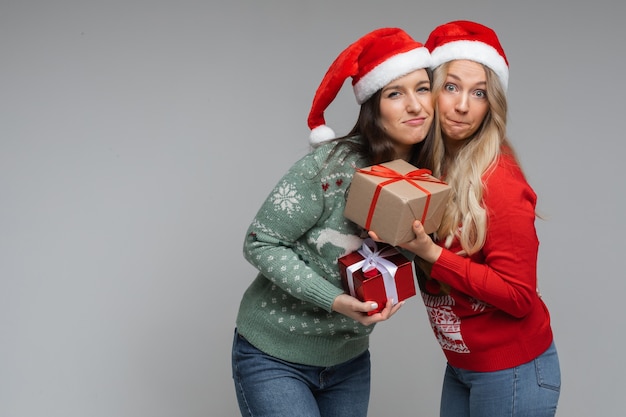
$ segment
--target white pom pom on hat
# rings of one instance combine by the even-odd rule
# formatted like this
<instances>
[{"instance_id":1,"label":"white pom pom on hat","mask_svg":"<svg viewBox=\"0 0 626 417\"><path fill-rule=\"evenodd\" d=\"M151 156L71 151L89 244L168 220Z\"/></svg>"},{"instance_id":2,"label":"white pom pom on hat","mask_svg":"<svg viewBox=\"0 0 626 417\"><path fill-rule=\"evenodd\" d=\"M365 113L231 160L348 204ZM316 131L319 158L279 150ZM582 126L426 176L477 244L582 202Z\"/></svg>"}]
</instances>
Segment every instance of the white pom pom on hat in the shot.
<instances>
[{"instance_id":1,"label":"white pom pom on hat","mask_svg":"<svg viewBox=\"0 0 626 417\"><path fill-rule=\"evenodd\" d=\"M324 142L329 141L336 138L336 134L331 128L326 125L319 125L311 130L309 138L312 145L318 145Z\"/></svg>"},{"instance_id":2,"label":"white pom pom on hat","mask_svg":"<svg viewBox=\"0 0 626 417\"><path fill-rule=\"evenodd\" d=\"M438 26L432 31L424 45L430 51L432 59L432 68L453 60L462 59L471 60L482 64L493 70L499 78L504 90L507 91L509 76L509 64L503 49L495 32L490 28L479 23L465 20L457 20Z\"/></svg>"},{"instance_id":3,"label":"white pom pom on hat","mask_svg":"<svg viewBox=\"0 0 626 417\"><path fill-rule=\"evenodd\" d=\"M364 103L377 91L392 81L418 69L429 68L432 64L428 50L420 43L414 40L404 31L398 28L379 28L365 35L341 52L329 68L317 90L308 117L308 125L311 130L309 139L312 146L317 146L336 137L334 131L325 124L324 112L336 97L348 77L352 77L352 85L356 100L359 105Z\"/></svg>"}]
</instances>

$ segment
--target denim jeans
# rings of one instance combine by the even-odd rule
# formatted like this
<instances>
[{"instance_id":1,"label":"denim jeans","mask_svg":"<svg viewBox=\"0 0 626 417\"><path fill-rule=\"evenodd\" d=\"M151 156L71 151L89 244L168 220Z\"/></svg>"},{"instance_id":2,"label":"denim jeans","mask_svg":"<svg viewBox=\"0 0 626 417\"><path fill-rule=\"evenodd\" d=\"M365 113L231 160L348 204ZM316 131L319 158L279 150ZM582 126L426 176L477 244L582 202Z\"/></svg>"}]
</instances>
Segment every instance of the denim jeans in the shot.
<instances>
[{"instance_id":1,"label":"denim jeans","mask_svg":"<svg viewBox=\"0 0 626 417\"><path fill-rule=\"evenodd\" d=\"M554 343L542 355L527 363L513 368L492 372L475 372L447 366L444 378L440 411L440 417L551 417L555 415L559 397L561 384L559 360Z\"/></svg>"},{"instance_id":2,"label":"denim jeans","mask_svg":"<svg viewBox=\"0 0 626 417\"><path fill-rule=\"evenodd\" d=\"M249 342L235 331L232 352L232 371L238 403L242 416L249 417L366 417L370 393L370 355L368 351L349 361L335 366L322 367L303 365L287 362L268 355L252 346Z\"/></svg>"}]
</instances>

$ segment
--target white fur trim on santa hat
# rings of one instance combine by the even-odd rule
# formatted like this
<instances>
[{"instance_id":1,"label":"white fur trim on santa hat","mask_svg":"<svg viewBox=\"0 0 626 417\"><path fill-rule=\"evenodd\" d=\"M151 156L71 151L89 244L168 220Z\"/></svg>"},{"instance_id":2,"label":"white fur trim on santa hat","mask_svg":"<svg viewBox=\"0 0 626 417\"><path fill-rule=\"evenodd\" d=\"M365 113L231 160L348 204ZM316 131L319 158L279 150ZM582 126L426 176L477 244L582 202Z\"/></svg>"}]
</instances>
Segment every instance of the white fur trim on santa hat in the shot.
<instances>
[{"instance_id":1,"label":"white fur trim on santa hat","mask_svg":"<svg viewBox=\"0 0 626 417\"><path fill-rule=\"evenodd\" d=\"M491 46L479 41L463 40L446 43L436 48L431 52L432 62L432 69L442 64L453 60L464 59L475 61L485 65L494 71L498 75L505 92L508 86L509 70L508 66L504 58Z\"/></svg>"},{"instance_id":2,"label":"white fur trim on santa hat","mask_svg":"<svg viewBox=\"0 0 626 417\"><path fill-rule=\"evenodd\" d=\"M331 140L336 138L336 135L334 131L326 125L320 125L311 130L309 138L310 143L313 147L317 147L323 143Z\"/></svg>"},{"instance_id":3,"label":"white fur trim on santa hat","mask_svg":"<svg viewBox=\"0 0 626 417\"><path fill-rule=\"evenodd\" d=\"M427 68L431 66L431 61L429 51L424 47L420 47L394 56L381 63L364 76L352 87L358 104L362 104L376 92L390 82L418 69Z\"/></svg>"}]
</instances>

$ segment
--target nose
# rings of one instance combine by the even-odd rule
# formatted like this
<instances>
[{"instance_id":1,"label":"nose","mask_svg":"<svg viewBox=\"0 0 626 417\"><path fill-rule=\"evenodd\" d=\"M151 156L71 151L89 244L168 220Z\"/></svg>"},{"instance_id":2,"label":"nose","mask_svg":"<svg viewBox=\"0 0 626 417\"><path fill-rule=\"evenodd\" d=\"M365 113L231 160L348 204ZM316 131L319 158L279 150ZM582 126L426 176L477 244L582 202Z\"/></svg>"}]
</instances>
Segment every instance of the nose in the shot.
<instances>
[{"instance_id":1,"label":"nose","mask_svg":"<svg viewBox=\"0 0 626 417\"><path fill-rule=\"evenodd\" d=\"M455 106L455 110L460 113L467 113L469 109L469 95L467 94L460 94L457 101Z\"/></svg>"},{"instance_id":2,"label":"nose","mask_svg":"<svg viewBox=\"0 0 626 417\"><path fill-rule=\"evenodd\" d=\"M422 106L418 98L415 94L411 94L408 96L407 107L407 111L409 112L413 112L417 113L422 110Z\"/></svg>"}]
</instances>

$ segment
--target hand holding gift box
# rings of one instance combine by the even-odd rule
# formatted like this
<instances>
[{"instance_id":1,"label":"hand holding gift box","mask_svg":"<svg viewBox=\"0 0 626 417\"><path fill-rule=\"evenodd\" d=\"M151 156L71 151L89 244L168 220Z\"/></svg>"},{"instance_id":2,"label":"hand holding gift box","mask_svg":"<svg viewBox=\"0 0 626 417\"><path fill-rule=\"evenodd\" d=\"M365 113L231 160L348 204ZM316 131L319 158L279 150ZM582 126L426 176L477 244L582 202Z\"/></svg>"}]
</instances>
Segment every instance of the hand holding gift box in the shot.
<instances>
[{"instance_id":1,"label":"hand holding gift box","mask_svg":"<svg viewBox=\"0 0 626 417\"><path fill-rule=\"evenodd\" d=\"M401 159L392 161L357 170L354 175L348 194L344 216L367 230L373 230L381 240L394 246L413 240L412 224L414 220L420 220L428 234L437 230L441 221L450 190L448 185L432 176L429 170L418 168Z\"/></svg>"},{"instance_id":2,"label":"hand holding gift box","mask_svg":"<svg viewBox=\"0 0 626 417\"><path fill-rule=\"evenodd\" d=\"M346 292L362 301L375 301L379 307L367 314L371 315L379 312L386 306L387 300L392 299L394 304L416 295L415 274L413 263L404 256L395 248L386 244L379 244L367 237L360 249L338 259L343 286Z\"/></svg>"}]
</instances>

